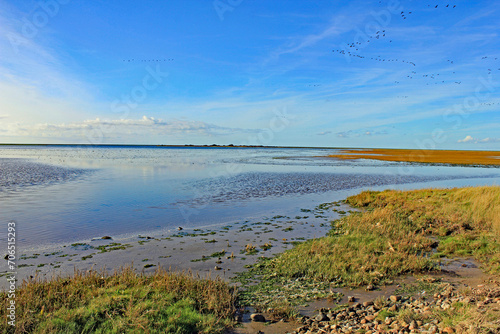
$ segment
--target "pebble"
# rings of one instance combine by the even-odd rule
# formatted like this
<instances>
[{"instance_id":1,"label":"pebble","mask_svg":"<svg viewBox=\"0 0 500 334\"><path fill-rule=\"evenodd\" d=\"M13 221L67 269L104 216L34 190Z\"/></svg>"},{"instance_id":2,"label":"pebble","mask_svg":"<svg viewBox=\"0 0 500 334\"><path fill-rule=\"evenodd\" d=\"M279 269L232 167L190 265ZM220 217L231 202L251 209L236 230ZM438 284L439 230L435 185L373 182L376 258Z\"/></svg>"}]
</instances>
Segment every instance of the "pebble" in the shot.
<instances>
[{"instance_id":1,"label":"pebble","mask_svg":"<svg viewBox=\"0 0 500 334\"><path fill-rule=\"evenodd\" d=\"M265 317L262 314L256 313L250 315L251 320L255 322L264 322L266 321Z\"/></svg>"},{"instance_id":2,"label":"pebble","mask_svg":"<svg viewBox=\"0 0 500 334\"><path fill-rule=\"evenodd\" d=\"M473 289L472 294L466 297L457 293L450 284L441 294L434 294L434 298L423 300L395 295L389 296L383 309L391 311L404 310L410 310L423 316L422 320L413 320L408 323L397 317L390 317L380 318L381 310L374 307L374 301L368 301L354 304L347 308L341 309L334 309L322 308L319 313L311 318L304 316L301 320L303 326L296 329L295 334L332 333L355 333L359 332L374 333L456 333L454 328L443 324L431 315L437 311L442 312L447 309L452 310L451 305L456 302L469 303L476 302L479 307L485 307L486 304L500 301L500 288L493 297L487 297L491 290L483 289ZM475 298L482 295L482 298Z\"/></svg>"}]
</instances>

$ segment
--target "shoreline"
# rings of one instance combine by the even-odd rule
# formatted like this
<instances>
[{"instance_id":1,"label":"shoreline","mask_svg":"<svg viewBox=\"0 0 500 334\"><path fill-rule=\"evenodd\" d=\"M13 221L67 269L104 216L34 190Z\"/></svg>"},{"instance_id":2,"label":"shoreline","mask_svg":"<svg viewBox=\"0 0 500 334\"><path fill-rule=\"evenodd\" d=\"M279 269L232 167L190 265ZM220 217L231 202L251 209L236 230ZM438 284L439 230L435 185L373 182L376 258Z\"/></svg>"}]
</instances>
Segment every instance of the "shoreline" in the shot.
<instances>
[{"instance_id":1,"label":"shoreline","mask_svg":"<svg viewBox=\"0 0 500 334\"><path fill-rule=\"evenodd\" d=\"M311 238L324 236L330 228L330 221L337 219L342 215L334 211L327 215L319 210L303 208L301 215L265 217L236 222L210 225L203 228L184 228L168 233L161 231L139 234L131 233L124 237L102 236L71 243L60 243L22 251L18 255L18 286L25 279L35 275L46 280L52 277L71 275L75 270L98 270L105 267L108 273L121 267L132 266L137 270L151 273L160 267L183 271L189 270L205 275L219 276L228 280L237 272L245 270L245 266L255 263L260 256L272 256L292 247L292 243L304 241ZM245 249L248 244L256 246L255 251L247 255ZM347 213L348 205L340 205L338 211ZM216 257L210 256L215 253L220 253L224 250L225 254ZM8 272L1 270L0 279ZM6 287L5 280L2 281L1 289ZM222 269L215 270L216 266Z\"/></svg>"},{"instance_id":2,"label":"shoreline","mask_svg":"<svg viewBox=\"0 0 500 334\"><path fill-rule=\"evenodd\" d=\"M26 254L19 271L20 275L35 276L38 281L50 280L55 277L72 277L76 269L80 272L105 272L110 275L117 269L129 267L131 258L141 261L137 263L132 260L134 270L150 275L161 269L185 272L199 278L221 279L236 287L240 287L233 278L237 272L245 272L249 267L258 268L260 263L288 249L297 249L314 240L320 240L336 227L330 223L342 217L361 216L355 213L360 207L347 200L319 204L313 209L301 208L302 216L291 217L282 215L238 222L216 229L182 229L168 236L155 236L141 235L127 244L117 242L111 236L86 242L67 245L60 251L41 254ZM297 308L300 315L294 320L257 322L250 320L249 313L239 313L241 327L233 328L229 333L252 333L259 331L278 333L304 333L308 330L319 333L321 328L329 330L348 330L350 323L337 320L345 318L346 310L359 311L371 319L385 317L385 322L375 320L375 328L385 329L389 326L416 326L395 316L400 309L406 309L410 312L420 312L422 308L439 307L446 312L445 304L462 303L472 298L464 297L461 291L468 289L477 295L472 300L475 304L470 307L484 308L486 304L500 304L500 298L489 298L488 291L500 294L500 285L495 276L484 273L479 262L467 257L444 257L440 261L436 271L414 272L398 276L391 280L381 280L375 288L364 287L362 282L361 287L331 286L330 294L334 299L326 299L324 294L310 295L311 300ZM430 288L435 289L434 302L423 297L424 292L413 292L422 282L431 284ZM272 311L247 307L246 312L260 311L267 319L277 318ZM356 326L366 327L366 320L350 315ZM361 200L366 196L377 192L367 191L352 197ZM437 329L438 324L425 323L419 320L419 325ZM309 289L314 286L314 279L304 277ZM450 291L444 298L436 295L444 288ZM375 302L385 305L377 308L369 307ZM439 190L445 192L455 192L457 188ZM424 189L415 191L419 193L434 190ZM105 263L113 263L113 267L106 267ZM362 216L366 210L361 209Z\"/></svg>"},{"instance_id":3,"label":"shoreline","mask_svg":"<svg viewBox=\"0 0 500 334\"><path fill-rule=\"evenodd\" d=\"M312 203L309 197L300 210L282 212L276 211L273 215L284 217L275 219L271 217L260 216L238 221L217 223L191 228L185 226L181 232L171 229L165 230L154 230L147 232L109 235L112 239L102 240L103 235L64 242L40 245L20 250L18 254L21 258L19 272L19 283L25 278L37 274L47 278L59 274L65 275L72 274L75 269L84 270L107 267L108 272L119 267L133 264L136 269L142 271L144 264L154 264L145 271L152 272L160 265L164 268L192 269L204 274L210 273L221 276L230 275L224 271L214 271L216 258L204 261L190 262L226 249L229 256L232 250L236 256L232 261L228 261L231 273L244 270L246 265L253 264L259 256L272 256L292 247L290 242L300 242L311 238L324 236L330 228L330 222L344 216L334 212L329 216L315 218L314 210L328 198L340 202L348 196L356 194L368 188L362 187L333 192L338 195L333 198L324 194L312 194ZM440 187L451 188L469 186L468 179L463 179L465 185L457 184L453 185L457 180L440 180L431 182L413 183L394 185L383 185L369 188L374 190L394 189L407 190L419 189L427 187ZM273 245L267 251L260 251L257 255L245 256L238 253L249 243L260 245L269 242ZM342 203L338 210L347 214L353 208ZM478 178L474 183L476 187L490 182L476 182L484 178ZM1 266L0 271L0 280L7 271ZM7 286L5 280L1 280L0 289ZM87 244L88 246L79 246L75 249L71 244ZM246 229L251 228L256 231L241 231L244 225ZM218 242L212 243L205 242L214 239ZM286 228L293 228L287 232L281 231ZM301 212L302 208L312 212ZM105 251L109 248L117 248L111 251ZM308 218L294 219L299 216ZM227 247L228 240L232 247ZM151 261L141 262L146 258ZM106 265L113 263L112 268ZM262 231L266 226L270 229ZM92 256L84 260L80 258ZM174 237L179 234L186 236ZM277 223L280 227L272 226ZM116 243L121 245L109 246Z\"/></svg>"}]
</instances>

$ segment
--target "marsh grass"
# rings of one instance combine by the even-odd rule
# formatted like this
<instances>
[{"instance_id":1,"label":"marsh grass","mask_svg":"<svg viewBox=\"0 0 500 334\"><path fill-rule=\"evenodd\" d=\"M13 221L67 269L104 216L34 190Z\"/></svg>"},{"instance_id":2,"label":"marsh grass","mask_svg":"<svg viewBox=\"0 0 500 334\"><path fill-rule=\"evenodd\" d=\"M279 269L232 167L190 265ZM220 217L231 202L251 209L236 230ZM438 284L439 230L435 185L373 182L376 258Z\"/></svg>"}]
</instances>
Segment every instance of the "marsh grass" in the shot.
<instances>
[{"instance_id":1,"label":"marsh grass","mask_svg":"<svg viewBox=\"0 0 500 334\"><path fill-rule=\"evenodd\" d=\"M332 228L327 237L307 241L284 253L271 262L272 270L282 277L307 277L317 280L334 282L340 285L356 286L382 283L401 274L423 272L437 269L437 261L430 257L438 239L437 253L448 257L471 256L482 262L487 272L496 273L500 272L500 186L454 189L429 189L410 191L363 192L358 195L347 198L346 202L352 206L365 209L360 213L354 213L333 223Z\"/></svg>"},{"instance_id":2,"label":"marsh grass","mask_svg":"<svg viewBox=\"0 0 500 334\"><path fill-rule=\"evenodd\" d=\"M408 273L423 273L439 269L440 256L453 257L471 256L480 261L487 272L494 273L500 272L500 186L452 189L429 189L410 191L386 191L380 192L366 191L346 199L346 203L361 210L332 223L332 228L326 237L306 241L272 259L267 259L253 266L245 276L239 276L244 281L261 281L244 292L245 300L252 302L265 302L260 296L272 291L281 293L294 282L304 280L313 282L330 284L330 287L341 286L357 287L369 284L380 284L389 283L397 276Z\"/></svg>"},{"instance_id":3,"label":"marsh grass","mask_svg":"<svg viewBox=\"0 0 500 334\"><path fill-rule=\"evenodd\" d=\"M342 150L341 154L329 155L329 157L348 160L357 159L367 159L387 161L412 162L420 163L441 164L466 165L487 165L496 166L500 165L500 152L496 151L479 151L439 150L395 149L352 149L350 150Z\"/></svg>"},{"instance_id":4,"label":"marsh grass","mask_svg":"<svg viewBox=\"0 0 500 334\"><path fill-rule=\"evenodd\" d=\"M35 278L24 282L16 294L17 315L15 333L178 333L221 333L233 324L231 319L235 309L236 292L228 284L219 279L203 279L188 273L176 273L158 269L153 275L145 275L128 268L123 268L110 275L92 270L88 272L75 271L72 277L58 277L48 281L44 281ZM0 292L2 303L0 317L5 319L8 299L5 292ZM4 320L0 326L2 333L10 333Z\"/></svg>"}]
</instances>

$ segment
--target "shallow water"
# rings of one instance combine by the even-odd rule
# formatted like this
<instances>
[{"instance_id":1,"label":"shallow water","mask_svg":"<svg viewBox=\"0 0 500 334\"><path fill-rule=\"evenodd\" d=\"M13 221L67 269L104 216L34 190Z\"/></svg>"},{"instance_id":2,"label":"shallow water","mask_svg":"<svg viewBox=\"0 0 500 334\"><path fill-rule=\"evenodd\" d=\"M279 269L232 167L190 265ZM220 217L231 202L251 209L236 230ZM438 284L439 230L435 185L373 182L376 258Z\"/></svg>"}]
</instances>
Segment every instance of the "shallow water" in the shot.
<instances>
[{"instance_id":1,"label":"shallow water","mask_svg":"<svg viewBox=\"0 0 500 334\"><path fill-rule=\"evenodd\" d=\"M484 184L500 184L500 170L496 168L425 166L391 162L340 160L317 158L336 151L325 149L217 148L127 147L29 146L1 146L0 151L0 218L3 223L13 220L17 223L18 247L35 248L45 245L65 243L106 235L135 235L146 232L175 230L179 226L190 228L232 222L253 217L285 213L292 208L311 208L320 203L341 199L362 189L445 187Z\"/></svg>"}]
</instances>

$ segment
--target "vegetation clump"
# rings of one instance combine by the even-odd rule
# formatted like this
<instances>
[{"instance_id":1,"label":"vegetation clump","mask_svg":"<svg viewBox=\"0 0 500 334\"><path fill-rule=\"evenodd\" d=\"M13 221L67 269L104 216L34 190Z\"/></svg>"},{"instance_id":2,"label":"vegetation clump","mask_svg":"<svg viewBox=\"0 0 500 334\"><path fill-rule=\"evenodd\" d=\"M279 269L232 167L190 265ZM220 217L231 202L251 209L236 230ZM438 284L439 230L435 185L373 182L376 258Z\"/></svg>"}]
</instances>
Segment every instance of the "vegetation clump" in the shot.
<instances>
[{"instance_id":1,"label":"vegetation clump","mask_svg":"<svg viewBox=\"0 0 500 334\"><path fill-rule=\"evenodd\" d=\"M219 279L202 279L189 273L175 273L159 269L152 275L139 274L128 267L109 275L95 271L77 272L71 277L61 277L46 281L32 279L24 282L16 292L16 325L14 333L223 333L225 329L233 325L232 317L235 310L236 292L228 284ZM6 292L0 292L1 306L0 317L6 319L7 301ZM0 332L8 334L7 321L1 321Z\"/></svg>"}]
</instances>

